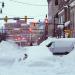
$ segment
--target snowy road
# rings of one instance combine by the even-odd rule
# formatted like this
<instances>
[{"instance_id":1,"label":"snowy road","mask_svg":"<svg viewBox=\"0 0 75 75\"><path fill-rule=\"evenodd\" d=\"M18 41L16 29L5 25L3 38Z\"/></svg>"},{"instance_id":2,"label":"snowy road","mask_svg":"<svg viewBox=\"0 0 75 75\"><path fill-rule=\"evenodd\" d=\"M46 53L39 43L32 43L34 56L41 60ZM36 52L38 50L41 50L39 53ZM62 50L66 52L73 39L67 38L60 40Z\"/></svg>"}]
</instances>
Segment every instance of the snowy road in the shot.
<instances>
[{"instance_id":1,"label":"snowy road","mask_svg":"<svg viewBox=\"0 0 75 75\"><path fill-rule=\"evenodd\" d=\"M8 42L4 42L4 40L0 45L0 75L74 75L75 73L75 67L74 69L75 63L75 50L74 50L69 54L66 56L61 56L63 57L57 56L53 56L52 54L48 49L48 48L43 45L30 47L22 48L20 48L16 46L12 43ZM28 58L25 60L23 60L25 52L26 54L27 52ZM21 61L17 61L19 60L20 57L21 59Z\"/></svg>"}]
</instances>

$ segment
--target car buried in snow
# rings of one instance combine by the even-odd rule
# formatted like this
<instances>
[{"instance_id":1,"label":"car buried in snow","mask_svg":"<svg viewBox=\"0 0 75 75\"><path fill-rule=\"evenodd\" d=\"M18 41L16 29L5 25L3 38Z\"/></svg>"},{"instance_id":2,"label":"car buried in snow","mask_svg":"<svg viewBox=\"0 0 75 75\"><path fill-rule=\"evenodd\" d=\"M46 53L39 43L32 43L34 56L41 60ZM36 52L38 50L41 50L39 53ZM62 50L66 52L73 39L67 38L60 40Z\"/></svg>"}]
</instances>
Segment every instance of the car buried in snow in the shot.
<instances>
[{"instance_id":1,"label":"car buried in snow","mask_svg":"<svg viewBox=\"0 0 75 75\"><path fill-rule=\"evenodd\" d=\"M51 41L46 45L53 54L54 55L66 55L72 51L73 50L74 50L75 39L71 38L59 38L61 39L56 39Z\"/></svg>"}]
</instances>

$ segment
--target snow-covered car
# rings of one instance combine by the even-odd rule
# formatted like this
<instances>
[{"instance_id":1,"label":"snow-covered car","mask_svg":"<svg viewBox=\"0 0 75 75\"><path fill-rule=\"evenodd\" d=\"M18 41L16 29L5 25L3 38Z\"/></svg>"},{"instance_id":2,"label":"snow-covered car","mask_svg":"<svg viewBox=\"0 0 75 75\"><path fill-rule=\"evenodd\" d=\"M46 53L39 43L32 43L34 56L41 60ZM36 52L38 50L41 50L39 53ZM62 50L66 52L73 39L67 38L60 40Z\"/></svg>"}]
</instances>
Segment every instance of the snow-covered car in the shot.
<instances>
[{"instance_id":1,"label":"snow-covered car","mask_svg":"<svg viewBox=\"0 0 75 75\"><path fill-rule=\"evenodd\" d=\"M62 38L64 39L58 39L51 41L49 41L51 42L46 45L49 49L54 55L65 55L71 52L74 48L74 42L75 40L73 39L68 39Z\"/></svg>"}]
</instances>

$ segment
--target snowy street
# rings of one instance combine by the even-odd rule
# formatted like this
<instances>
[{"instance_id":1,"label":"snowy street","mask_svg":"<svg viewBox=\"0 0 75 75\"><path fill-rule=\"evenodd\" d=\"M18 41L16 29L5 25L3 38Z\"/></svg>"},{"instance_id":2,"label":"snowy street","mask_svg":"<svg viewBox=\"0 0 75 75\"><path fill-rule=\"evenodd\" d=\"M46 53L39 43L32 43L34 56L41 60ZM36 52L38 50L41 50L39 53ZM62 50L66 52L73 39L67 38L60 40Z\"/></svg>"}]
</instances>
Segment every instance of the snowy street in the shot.
<instances>
[{"instance_id":1,"label":"snowy street","mask_svg":"<svg viewBox=\"0 0 75 75\"><path fill-rule=\"evenodd\" d=\"M24 47L19 47L16 45L11 41L2 41L0 44L0 75L74 75L75 73L75 67L74 69L75 63L75 47L68 55L60 56L54 56L50 50L46 46L50 41L54 41L57 39L53 38L49 38L38 46L34 46L26 47L22 48ZM74 45L74 41L75 39L69 39L69 41L73 42ZM27 54L27 58L25 60L24 58L24 54ZM60 40L62 40L61 38ZM66 42L66 39L65 40Z\"/></svg>"},{"instance_id":2,"label":"snowy street","mask_svg":"<svg viewBox=\"0 0 75 75\"><path fill-rule=\"evenodd\" d=\"M0 75L75 75L75 0L0 0Z\"/></svg>"}]
</instances>

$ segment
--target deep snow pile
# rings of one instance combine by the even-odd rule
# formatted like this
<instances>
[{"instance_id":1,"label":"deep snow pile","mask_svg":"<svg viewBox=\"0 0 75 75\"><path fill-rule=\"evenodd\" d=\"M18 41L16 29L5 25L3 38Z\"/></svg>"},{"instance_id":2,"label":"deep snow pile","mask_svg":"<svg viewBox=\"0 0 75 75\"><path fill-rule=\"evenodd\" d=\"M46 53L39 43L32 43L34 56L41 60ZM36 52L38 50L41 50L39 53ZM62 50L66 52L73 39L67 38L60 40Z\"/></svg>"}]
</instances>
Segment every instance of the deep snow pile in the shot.
<instances>
[{"instance_id":1,"label":"deep snow pile","mask_svg":"<svg viewBox=\"0 0 75 75\"><path fill-rule=\"evenodd\" d=\"M65 44L62 45L66 45L71 42L73 42L74 45L75 41L75 38L52 38L48 37L48 39L44 41L39 45L44 46L45 46L49 44L51 42L55 42L60 43L56 45L61 45L60 42L65 42ZM67 43L66 43L66 42L67 42Z\"/></svg>"},{"instance_id":2,"label":"deep snow pile","mask_svg":"<svg viewBox=\"0 0 75 75\"><path fill-rule=\"evenodd\" d=\"M12 44L11 42L11 44L9 43L8 45L8 42L3 42L3 45L1 42L0 49L1 47L0 51L0 55L2 53L1 57L3 57L5 54L8 58L6 59L6 57L4 57L7 61L7 59L11 58L14 59L12 58L17 58L17 56L23 58L24 53L26 52L28 56L29 57L25 60L17 61L15 61L11 67L4 67L0 65L0 74L3 75L74 75L75 73L75 66L74 68L75 64L74 65L75 61L75 47L74 49L71 53L66 56L61 56L63 57L57 56L53 56L46 46L44 44L38 45L40 46L25 47L26 48L20 49L22 52L21 55L20 55L18 51L19 49L19 48ZM50 40L49 38L47 42L47 43L47 45ZM69 40L71 39L68 40L73 41L75 40L73 39ZM22 51L23 49L25 50L23 51ZM46 41L44 41L45 42L46 44ZM62 40L61 38L60 40ZM3 52L2 50L3 48ZM9 45L9 48L8 46Z\"/></svg>"},{"instance_id":3,"label":"deep snow pile","mask_svg":"<svg viewBox=\"0 0 75 75\"><path fill-rule=\"evenodd\" d=\"M11 65L12 64L17 60L19 59L20 55L22 55L21 52L22 52L17 45L12 42L6 41L2 41L0 44L0 65L2 66L3 64L3 66L7 65Z\"/></svg>"},{"instance_id":4,"label":"deep snow pile","mask_svg":"<svg viewBox=\"0 0 75 75\"><path fill-rule=\"evenodd\" d=\"M35 64L37 63L38 64L41 66L43 64L43 62L41 64L39 64L40 63L40 61L44 61L44 59L49 59L52 56L52 53L49 51L49 49L46 47L45 46L32 46L32 47L28 47L26 52L28 56L28 58L27 58L25 63L27 66L28 64L33 64L33 61ZM45 61L46 62L46 61ZM37 62L38 62L38 63ZM45 66L45 65L44 66Z\"/></svg>"}]
</instances>

